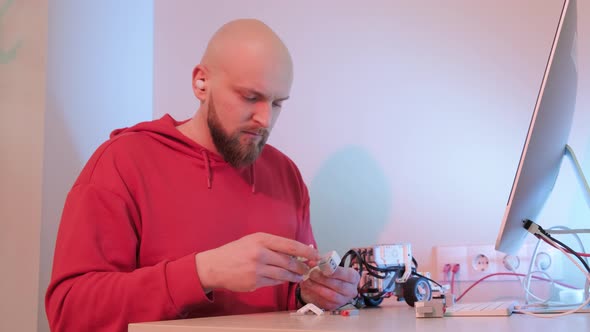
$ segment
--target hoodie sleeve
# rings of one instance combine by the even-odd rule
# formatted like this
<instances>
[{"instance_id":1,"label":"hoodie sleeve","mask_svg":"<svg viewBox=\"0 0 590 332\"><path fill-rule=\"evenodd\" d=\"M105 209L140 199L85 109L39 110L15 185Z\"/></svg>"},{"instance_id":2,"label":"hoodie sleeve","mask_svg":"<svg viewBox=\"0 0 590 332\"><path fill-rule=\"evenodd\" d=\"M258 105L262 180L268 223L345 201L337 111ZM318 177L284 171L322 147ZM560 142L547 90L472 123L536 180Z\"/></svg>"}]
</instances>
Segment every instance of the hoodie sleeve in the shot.
<instances>
[{"instance_id":1,"label":"hoodie sleeve","mask_svg":"<svg viewBox=\"0 0 590 332\"><path fill-rule=\"evenodd\" d=\"M76 184L69 193L64 209L56 243L51 281L46 294L45 302L48 319L52 331L126 331L130 322L152 321L181 318L189 311L211 302L204 293L197 274L194 253L174 260L163 261L153 266L138 268L137 255L140 242L134 220L137 216L130 200L122 195L90 183Z\"/></svg>"}]
</instances>

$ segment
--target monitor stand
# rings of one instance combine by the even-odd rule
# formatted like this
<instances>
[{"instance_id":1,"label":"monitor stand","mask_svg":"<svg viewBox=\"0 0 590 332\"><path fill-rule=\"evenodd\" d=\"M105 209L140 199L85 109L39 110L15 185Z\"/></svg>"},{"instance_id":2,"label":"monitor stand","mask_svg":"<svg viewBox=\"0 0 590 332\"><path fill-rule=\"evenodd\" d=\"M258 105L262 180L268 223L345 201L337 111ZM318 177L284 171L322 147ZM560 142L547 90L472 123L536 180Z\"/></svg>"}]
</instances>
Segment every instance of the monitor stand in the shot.
<instances>
[{"instance_id":1,"label":"monitor stand","mask_svg":"<svg viewBox=\"0 0 590 332\"><path fill-rule=\"evenodd\" d=\"M578 181L582 187L586 201L590 209L590 187L584 175L583 171L573 150L567 143L563 154L568 156L572 162L576 171ZM579 305L571 306L559 306L549 305L545 308L539 308L536 310L531 310L528 312L545 313L555 313L567 311L569 309L573 309ZM550 234L573 234L590 233L590 229L571 229L556 228L552 229L546 229L546 232ZM586 302L590 296L590 279L586 278L584 290L583 302ZM590 305L584 306L586 307L576 312L590 312Z\"/></svg>"},{"instance_id":2,"label":"monitor stand","mask_svg":"<svg viewBox=\"0 0 590 332\"><path fill-rule=\"evenodd\" d=\"M569 145L566 145L564 152L564 154L568 156L574 165L578 181L582 187L582 190L589 208L590 208L590 187L584 175L583 171L573 150ZM590 228L586 229L569 229L565 230L559 229L547 230L548 233L553 234L571 234L590 233Z\"/></svg>"}]
</instances>

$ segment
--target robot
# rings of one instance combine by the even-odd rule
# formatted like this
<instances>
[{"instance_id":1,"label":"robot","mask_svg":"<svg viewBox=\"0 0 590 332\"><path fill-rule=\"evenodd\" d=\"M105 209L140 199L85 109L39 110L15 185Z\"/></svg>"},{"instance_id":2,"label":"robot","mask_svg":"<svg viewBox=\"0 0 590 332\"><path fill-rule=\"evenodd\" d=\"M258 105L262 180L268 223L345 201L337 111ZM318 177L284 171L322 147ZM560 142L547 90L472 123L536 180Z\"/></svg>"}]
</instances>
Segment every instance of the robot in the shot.
<instances>
[{"instance_id":1,"label":"robot","mask_svg":"<svg viewBox=\"0 0 590 332\"><path fill-rule=\"evenodd\" d=\"M398 301L404 301L413 308L417 301L428 301L432 298L433 290L430 279L416 272L416 262L412 257L410 244L404 243L402 244L392 244L376 245L371 247L355 248L348 251L341 259L340 266L352 267L358 271L361 277L358 288L359 294L354 305L359 308L364 307L375 307L380 305L384 298L395 296Z\"/></svg>"}]
</instances>

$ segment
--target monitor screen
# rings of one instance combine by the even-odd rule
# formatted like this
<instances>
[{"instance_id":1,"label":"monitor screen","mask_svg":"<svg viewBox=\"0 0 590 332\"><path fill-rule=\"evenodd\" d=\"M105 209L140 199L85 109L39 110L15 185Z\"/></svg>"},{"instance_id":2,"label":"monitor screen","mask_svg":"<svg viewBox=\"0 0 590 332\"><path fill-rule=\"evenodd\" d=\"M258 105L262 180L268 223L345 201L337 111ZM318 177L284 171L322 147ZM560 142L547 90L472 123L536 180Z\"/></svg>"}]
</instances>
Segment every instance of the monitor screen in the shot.
<instances>
[{"instance_id":1,"label":"monitor screen","mask_svg":"<svg viewBox=\"0 0 590 332\"><path fill-rule=\"evenodd\" d=\"M529 219L535 221L542 209L553 187L560 169L569 135L575 107L577 84L577 75L575 63L576 8L576 0L564 0L560 17L556 30L543 77L515 176L496 243L496 250L513 255L519 251L528 233L523 227L523 219Z\"/></svg>"}]
</instances>

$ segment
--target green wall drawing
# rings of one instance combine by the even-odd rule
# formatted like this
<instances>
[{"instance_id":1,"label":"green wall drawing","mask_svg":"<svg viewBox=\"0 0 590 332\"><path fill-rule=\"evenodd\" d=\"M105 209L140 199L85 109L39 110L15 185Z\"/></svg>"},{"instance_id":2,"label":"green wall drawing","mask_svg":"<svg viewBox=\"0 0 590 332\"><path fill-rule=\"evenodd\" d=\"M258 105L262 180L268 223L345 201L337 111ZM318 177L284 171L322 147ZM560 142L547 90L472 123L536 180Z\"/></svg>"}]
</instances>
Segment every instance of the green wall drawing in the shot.
<instances>
[{"instance_id":1,"label":"green wall drawing","mask_svg":"<svg viewBox=\"0 0 590 332\"><path fill-rule=\"evenodd\" d=\"M22 45L22 40L15 42L13 46L6 49L2 49L2 40L0 39L0 64L7 64L11 62L16 58L18 51ZM3 35L2 30L2 20L8 11L8 10L14 2L14 0L6 0L0 7L0 37L1 39Z\"/></svg>"}]
</instances>

